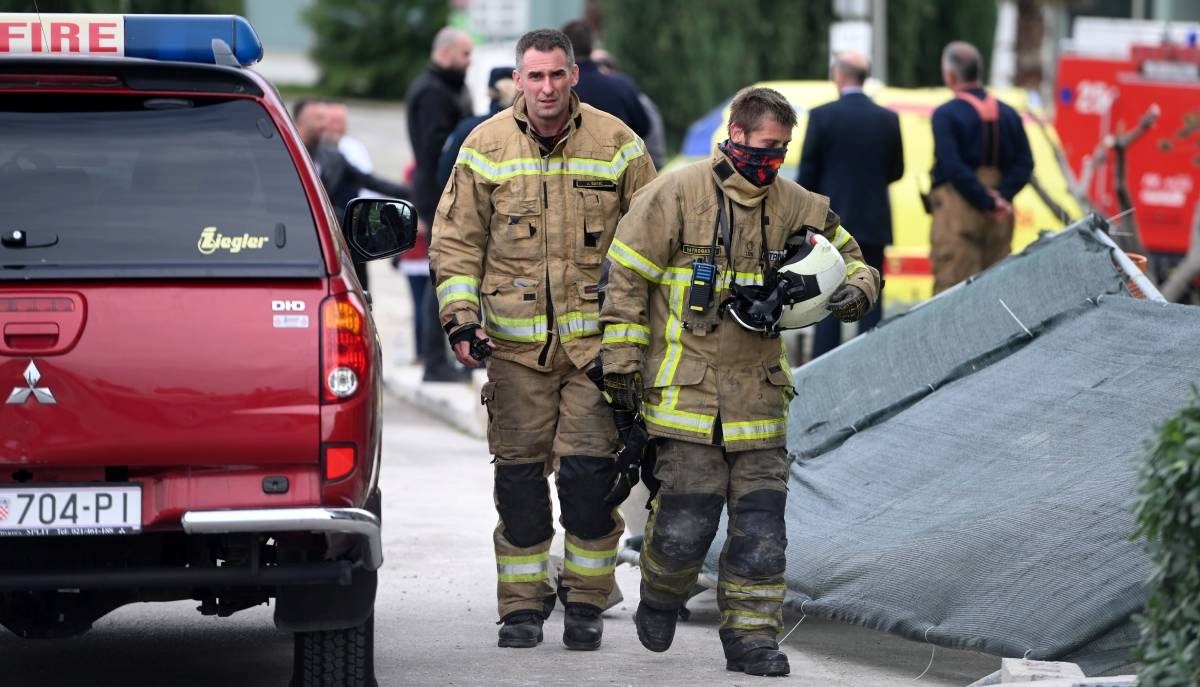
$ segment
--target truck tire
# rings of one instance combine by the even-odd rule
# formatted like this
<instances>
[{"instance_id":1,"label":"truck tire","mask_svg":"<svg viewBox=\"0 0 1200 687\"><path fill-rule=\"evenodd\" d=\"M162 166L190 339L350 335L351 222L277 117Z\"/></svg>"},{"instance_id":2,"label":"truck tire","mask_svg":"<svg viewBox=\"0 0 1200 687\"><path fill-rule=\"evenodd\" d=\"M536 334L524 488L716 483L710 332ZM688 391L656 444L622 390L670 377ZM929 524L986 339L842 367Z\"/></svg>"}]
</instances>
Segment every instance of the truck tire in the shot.
<instances>
[{"instance_id":1,"label":"truck tire","mask_svg":"<svg viewBox=\"0 0 1200 687\"><path fill-rule=\"evenodd\" d=\"M374 638L373 615L361 625L345 629L294 633L294 666L291 687L377 687L374 671Z\"/></svg>"}]
</instances>

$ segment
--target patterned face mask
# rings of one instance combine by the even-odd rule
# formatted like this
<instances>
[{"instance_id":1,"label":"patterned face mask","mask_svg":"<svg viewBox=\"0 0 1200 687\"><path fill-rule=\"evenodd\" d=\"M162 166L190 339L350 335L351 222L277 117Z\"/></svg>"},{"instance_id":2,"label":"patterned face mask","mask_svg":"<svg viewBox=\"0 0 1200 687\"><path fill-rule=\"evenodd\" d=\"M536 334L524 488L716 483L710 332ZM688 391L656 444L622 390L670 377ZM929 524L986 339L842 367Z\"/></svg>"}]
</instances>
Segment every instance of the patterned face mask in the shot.
<instances>
[{"instance_id":1,"label":"patterned face mask","mask_svg":"<svg viewBox=\"0 0 1200 687\"><path fill-rule=\"evenodd\" d=\"M751 147L728 140L718 145L720 150L729 157L736 170L744 177L757 187L764 187L772 183L784 161L787 147L773 148L765 148Z\"/></svg>"}]
</instances>

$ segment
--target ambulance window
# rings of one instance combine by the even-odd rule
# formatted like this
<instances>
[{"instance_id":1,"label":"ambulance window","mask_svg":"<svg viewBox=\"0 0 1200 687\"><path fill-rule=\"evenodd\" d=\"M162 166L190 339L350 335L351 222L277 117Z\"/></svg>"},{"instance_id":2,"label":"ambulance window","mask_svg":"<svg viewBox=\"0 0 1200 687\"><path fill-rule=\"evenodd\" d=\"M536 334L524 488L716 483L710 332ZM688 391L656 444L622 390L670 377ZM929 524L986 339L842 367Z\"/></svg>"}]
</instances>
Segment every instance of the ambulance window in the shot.
<instances>
[{"instance_id":1,"label":"ambulance window","mask_svg":"<svg viewBox=\"0 0 1200 687\"><path fill-rule=\"evenodd\" d=\"M293 159L266 111L253 100L128 96L28 95L0 96L0 280L127 277L251 277L318 276L324 271L314 220Z\"/></svg>"}]
</instances>

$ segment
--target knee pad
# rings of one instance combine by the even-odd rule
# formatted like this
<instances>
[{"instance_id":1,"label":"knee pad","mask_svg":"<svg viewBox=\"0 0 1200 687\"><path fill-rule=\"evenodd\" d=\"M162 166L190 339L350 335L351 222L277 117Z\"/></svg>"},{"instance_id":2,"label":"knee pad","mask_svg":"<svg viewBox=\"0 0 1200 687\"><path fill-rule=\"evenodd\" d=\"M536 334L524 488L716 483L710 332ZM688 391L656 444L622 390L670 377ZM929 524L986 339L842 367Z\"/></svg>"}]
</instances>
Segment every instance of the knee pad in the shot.
<instances>
[{"instance_id":1,"label":"knee pad","mask_svg":"<svg viewBox=\"0 0 1200 687\"><path fill-rule=\"evenodd\" d=\"M655 551L677 562L688 563L702 559L715 536L724 502L724 496L713 494L660 494L652 534L652 545Z\"/></svg>"},{"instance_id":2,"label":"knee pad","mask_svg":"<svg viewBox=\"0 0 1200 687\"><path fill-rule=\"evenodd\" d=\"M547 482L543 473L544 467L542 463L497 465L495 472L495 494L498 512L504 525L505 537L515 546L523 548L532 546L548 539L553 535L552 512Z\"/></svg>"},{"instance_id":3,"label":"knee pad","mask_svg":"<svg viewBox=\"0 0 1200 687\"><path fill-rule=\"evenodd\" d=\"M771 490L757 490L741 497L734 506L735 528L730 535L726 558L726 563L731 572L749 578L767 577L782 574L786 566L786 531L784 517L786 492Z\"/></svg>"},{"instance_id":4,"label":"knee pad","mask_svg":"<svg viewBox=\"0 0 1200 687\"><path fill-rule=\"evenodd\" d=\"M610 533L616 525L612 517L612 506L603 502L615 478L615 466L611 457L565 456L561 459L558 475L558 491L562 512L562 523L567 532L579 538L587 540L600 538Z\"/></svg>"}]
</instances>

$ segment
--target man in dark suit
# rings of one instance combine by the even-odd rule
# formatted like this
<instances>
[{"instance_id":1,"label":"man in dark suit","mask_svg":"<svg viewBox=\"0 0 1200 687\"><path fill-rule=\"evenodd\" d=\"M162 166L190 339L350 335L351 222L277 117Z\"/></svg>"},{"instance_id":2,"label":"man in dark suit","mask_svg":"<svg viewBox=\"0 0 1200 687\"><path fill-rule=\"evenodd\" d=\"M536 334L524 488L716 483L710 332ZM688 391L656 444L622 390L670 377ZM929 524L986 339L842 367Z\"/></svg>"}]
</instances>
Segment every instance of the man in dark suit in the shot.
<instances>
[{"instance_id":1,"label":"man in dark suit","mask_svg":"<svg viewBox=\"0 0 1200 687\"><path fill-rule=\"evenodd\" d=\"M862 85L869 73L869 59L860 53L844 52L836 55L831 68L831 80L839 87L840 99L810 110L797 180L805 188L829 197L831 209L839 214L843 226L858 243L868 264L884 274L884 250L892 241L892 224L888 185L903 176L904 167L902 143L898 115L876 104L863 93ZM812 357L818 357L841 343L841 322L834 318L827 318L815 326ZM858 322L859 333L874 327L882 317L881 298L876 307Z\"/></svg>"}]
</instances>

